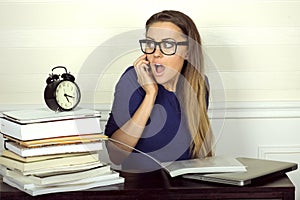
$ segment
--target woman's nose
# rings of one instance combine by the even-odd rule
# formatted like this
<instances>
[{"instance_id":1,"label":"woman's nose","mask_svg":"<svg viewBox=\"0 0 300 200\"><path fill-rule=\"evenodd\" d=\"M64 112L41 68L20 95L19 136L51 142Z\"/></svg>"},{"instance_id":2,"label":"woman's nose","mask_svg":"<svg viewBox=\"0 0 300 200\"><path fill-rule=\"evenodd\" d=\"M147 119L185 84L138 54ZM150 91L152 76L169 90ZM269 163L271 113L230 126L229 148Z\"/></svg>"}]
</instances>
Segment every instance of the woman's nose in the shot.
<instances>
[{"instance_id":1,"label":"woman's nose","mask_svg":"<svg viewBox=\"0 0 300 200\"><path fill-rule=\"evenodd\" d=\"M160 48L156 48L153 54L154 57L161 57L162 56L162 52L161 52Z\"/></svg>"}]
</instances>

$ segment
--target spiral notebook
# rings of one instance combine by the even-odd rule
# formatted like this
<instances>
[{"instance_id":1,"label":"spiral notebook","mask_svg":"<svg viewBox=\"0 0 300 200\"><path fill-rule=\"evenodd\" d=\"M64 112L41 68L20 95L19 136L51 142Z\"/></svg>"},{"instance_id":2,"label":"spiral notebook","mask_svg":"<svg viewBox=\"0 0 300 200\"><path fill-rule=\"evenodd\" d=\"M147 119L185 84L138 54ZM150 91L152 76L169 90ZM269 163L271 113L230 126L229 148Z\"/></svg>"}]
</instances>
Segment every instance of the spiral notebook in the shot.
<instances>
[{"instance_id":1,"label":"spiral notebook","mask_svg":"<svg viewBox=\"0 0 300 200\"><path fill-rule=\"evenodd\" d=\"M246 172L223 173L203 174L188 174L183 176L184 178L204 181L220 183L240 186L249 185L249 184L284 175L286 173L297 169L298 166L297 163L279 161L262 159L248 158L235 158L248 168Z\"/></svg>"}]
</instances>

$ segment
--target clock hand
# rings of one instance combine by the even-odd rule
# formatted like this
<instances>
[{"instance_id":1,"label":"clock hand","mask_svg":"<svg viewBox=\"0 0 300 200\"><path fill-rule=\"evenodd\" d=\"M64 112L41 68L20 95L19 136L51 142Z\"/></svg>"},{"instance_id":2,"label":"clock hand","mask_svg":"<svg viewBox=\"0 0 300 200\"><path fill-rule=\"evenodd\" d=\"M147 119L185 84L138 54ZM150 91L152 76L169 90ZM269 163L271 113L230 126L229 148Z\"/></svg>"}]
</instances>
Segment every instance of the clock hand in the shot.
<instances>
[{"instance_id":1,"label":"clock hand","mask_svg":"<svg viewBox=\"0 0 300 200\"><path fill-rule=\"evenodd\" d=\"M65 94L64 95L66 98L68 102L70 102L68 98L68 96L69 95Z\"/></svg>"},{"instance_id":2,"label":"clock hand","mask_svg":"<svg viewBox=\"0 0 300 200\"><path fill-rule=\"evenodd\" d=\"M76 97L66 94L64 95L67 97L74 98Z\"/></svg>"}]
</instances>

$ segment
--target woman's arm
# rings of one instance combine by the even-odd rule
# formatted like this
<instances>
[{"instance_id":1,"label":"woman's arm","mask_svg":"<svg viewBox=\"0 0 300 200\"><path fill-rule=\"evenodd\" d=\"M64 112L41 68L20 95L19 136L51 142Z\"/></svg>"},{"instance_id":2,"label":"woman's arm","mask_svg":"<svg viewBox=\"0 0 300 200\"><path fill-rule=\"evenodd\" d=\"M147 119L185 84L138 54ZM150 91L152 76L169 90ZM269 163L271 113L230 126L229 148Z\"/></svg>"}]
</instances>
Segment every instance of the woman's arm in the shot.
<instances>
[{"instance_id":1,"label":"woman's arm","mask_svg":"<svg viewBox=\"0 0 300 200\"><path fill-rule=\"evenodd\" d=\"M113 132L111 136L112 142L109 142L108 147L109 152L110 150L110 157L114 163L118 164L122 162L134 148L139 140L141 136L152 111L158 91L158 87L156 83L153 79L150 72L147 70L148 61L145 60L145 56L143 54L134 64L135 69L137 76L137 80L139 84L143 89L145 91L145 95L141 103L136 110L130 119L123 124L120 128Z\"/></svg>"},{"instance_id":2,"label":"woman's arm","mask_svg":"<svg viewBox=\"0 0 300 200\"><path fill-rule=\"evenodd\" d=\"M127 157L133 149L136 145L140 138L143 132L145 126L148 120L152 110L154 104L155 98L155 96L147 95L146 95L143 101L134 114L131 119L130 119L121 127L114 132L111 137L114 141L115 140L119 142L110 142L108 146L110 153L110 157L112 161L116 164L118 164L122 163L123 159Z\"/></svg>"}]
</instances>

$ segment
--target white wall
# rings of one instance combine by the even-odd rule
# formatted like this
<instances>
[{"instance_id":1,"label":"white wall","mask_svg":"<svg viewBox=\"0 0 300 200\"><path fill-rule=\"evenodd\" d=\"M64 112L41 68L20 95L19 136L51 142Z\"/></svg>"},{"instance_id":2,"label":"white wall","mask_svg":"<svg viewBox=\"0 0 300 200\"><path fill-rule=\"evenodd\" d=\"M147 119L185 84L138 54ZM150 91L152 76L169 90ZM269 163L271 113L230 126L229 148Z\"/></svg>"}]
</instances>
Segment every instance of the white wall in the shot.
<instances>
[{"instance_id":1,"label":"white wall","mask_svg":"<svg viewBox=\"0 0 300 200\"><path fill-rule=\"evenodd\" d=\"M300 145L299 127L300 117L300 63L299 59L300 45L300 0L154 0L150 1L130 0L112 0L108 1L88 0L0 0L0 110L28 107L45 106L43 99L43 91L45 87L45 81L52 68L57 65L64 65L75 75L81 87L83 95L82 104L93 104L107 115L112 99L114 85L125 68L133 63L136 56L140 54L138 44L129 44L125 41L136 41L141 38L145 21L151 14L164 9L176 9L184 12L193 18L199 29L208 58L208 73L212 89L210 113L214 127L218 133L217 153L294 161L299 163ZM300 176L298 171L292 177L300 185Z\"/></svg>"},{"instance_id":2,"label":"white wall","mask_svg":"<svg viewBox=\"0 0 300 200\"><path fill-rule=\"evenodd\" d=\"M193 18L198 27L203 39L204 48L214 64L224 86L226 101L299 101L300 97L300 75L298 58L300 50L300 16L299 12L300 4L299 0L278 1L274 0L203 0L186 1L176 0L154 0L150 2L142 2L137 0L121 1L113 0L109 1L59 0L1 0L0 5L0 64L1 68L0 79L1 104L43 104L43 90L45 86L45 80L52 67L59 65L66 65L72 73L81 76L80 82L85 83L92 79L100 83L96 90L83 86L84 93L96 96L93 103L111 103L113 86L124 68L131 64L136 56L140 54L138 44L129 52L119 56L105 66L97 66L103 70L100 75L86 69L86 65L91 55L97 48L110 39L127 31L142 29L146 20L151 14L164 9L177 9L183 11ZM106 47L111 51L122 44L115 42ZM99 60L104 59L105 54L98 55ZM90 99L84 99L89 104ZM119 66L112 66L117 62ZM122 63L117 60L124 59ZM105 72L102 78L98 79Z\"/></svg>"}]
</instances>

